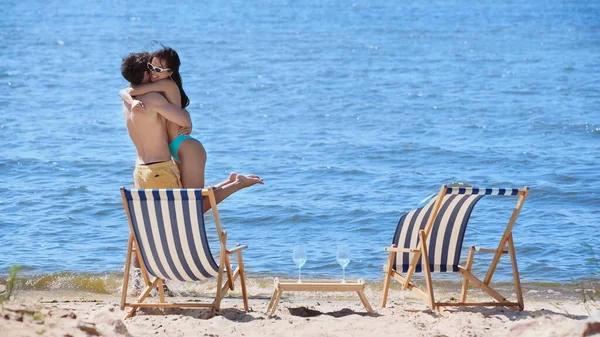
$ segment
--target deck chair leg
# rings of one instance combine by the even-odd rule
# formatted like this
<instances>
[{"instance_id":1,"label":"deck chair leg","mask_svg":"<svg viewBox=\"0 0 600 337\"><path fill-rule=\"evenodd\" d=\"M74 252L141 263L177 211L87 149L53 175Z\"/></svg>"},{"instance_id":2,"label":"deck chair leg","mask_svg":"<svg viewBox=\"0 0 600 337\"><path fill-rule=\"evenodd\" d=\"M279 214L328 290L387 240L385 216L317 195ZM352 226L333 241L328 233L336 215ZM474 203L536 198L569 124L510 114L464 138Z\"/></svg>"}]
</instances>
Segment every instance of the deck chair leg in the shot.
<instances>
[{"instance_id":1,"label":"deck chair leg","mask_svg":"<svg viewBox=\"0 0 600 337\"><path fill-rule=\"evenodd\" d=\"M273 306L275 302L276 297L277 299L278 290L279 289L275 288L271 297L271 300L270 300L266 311L267 315L272 315L271 311L272 311Z\"/></svg>"},{"instance_id":2,"label":"deck chair leg","mask_svg":"<svg viewBox=\"0 0 600 337\"><path fill-rule=\"evenodd\" d=\"M466 302L469 283L469 279L466 277L464 277L463 282L461 293L460 303L464 303ZM475 246L471 246L469 252L468 257L465 268L467 271L471 272L475 250Z\"/></svg>"},{"instance_id":3,"label":"deck chair leg","mask_svg":"<svg viewBox=\"0 0 600 337\"><path fill-rule=\"evenodd\" d=\"M384 268L385 274L381 306L382 308L386 307L388 294L389 294L389 288L391 280L391 276L394 259L394 252L390 252L389 255L388 259L388 263L385 269ZM394 243L390 246L395 249L395 247Z\"/></svg>"},{"instance_id":4,"label":"deck chair leg","mask_svg":"<svg viewBox=\"0 0 600 337\"><path fill-rule=\"evenodd\" d=\"M130 310L129 310L124 318L125 319L131 318L135 313L137 311L137 307L134 307Z\"/></svg>"},{"instance_id":5,"label":"deck chair leg","mask_svg":"<svg viewBox=\"0 0 600 337\"><path fill-rule=\"evenodd\" d=\"M280 300L282 293L282 289L278 288L280 289L275 290L277 291L277 296L276 294L275 300L271 309L271 315L274 315Z\"/></svg>"},{"instance_id":6,"label":"deck chair leg","mask_svg":"<svg viewBox=\"0 0 600 337\"><path fill-rule=\"evenodd\" d=\"M120 309L123 310L125 309L125 305L127 298L128 285L130 273L133 242L133 235L131 232L128 241L126 257L125 265L124 270L124 277L123 281L121 298Z\"/></svg>"},{"instance_id":7,"label":"deck chair leg","mask_svg":"<svg viewBox=\"0 0 600 337\"><path fill-rule=\"evenodd\" d=\"M515 287L515 291L517 296L517 300L519 304L519 308L521 311L524 310L524 303L522 291L520 282L520 278L517 264L516 255L512 234L511 234L508 241L508 248L510 256L512 266L513 270L513 276Z\"/></svg>"},{"instance_id":8,"label":"deck chair leg","mask_svg":"<svg viewBox=\"0 0 600 337\"><path fill-rule=\"evenodd\" d=\"M422 261L421 263L424 268L425 274L426 286L428 291L429 299L429 304L432 310L435 310L435 302L432 282L427 249L425 231L420 229L419 236L420 234L421 246Z\"/></svg>"},{"instance_id":9,"label":"deck chair leg","mask_svg":"<svg viewBox=\"0 0 600 337\"><path fill-rule=\"evenodd\" d=\"M211 318L215 316L215 312L219 310L217 308L211 307L208 311L202 318L206 320Z\"/></svg>"},{"instance_id":10,"label":"deck chair leg","mask_svg":"<svg viewBox=\"0 0 600 337\"><path fill-rule=\"evenodd\" d=\"M363 305L368 313L373 313L373 310L368 301L362 290L358 291L357 292L357 293Z\"/></svg>"},{"instance_id":11,"label":"deck chair leg","mask_svg":"<svg viewBox=\"0 0 600 337\"><path fill-rule=\"evenodd\" d=\"M225 296L223 289L222 291L223 283L223 276L225 265L224 267L226 251L222 244L219 262L219 270L217 278L217 290L216 297L213 303L216 311L220 311L220 303L221 299Z\"/></svg>"},{"instance_id":12,"label":"deck chair leg","mask_svg":"<svg viewBox=\"0 0 600 337\"><path fill-rule=\"evenodd\" d=\"M229 289L233 291L234 289L234 282L231 268L231 263L229 258L227 254L225 254L225 267L227 272L227 276L229 287Z\"/></svg>"},{"instance_id":13,"label":"deck chair leg","mask_svg":"<svg viewBox=\"0 0 600 337\"><path fill-rule=\"evenodd\" d=\"M245 275L244 264L242 259L242 255L241 251L237 251L238 264L239 272L241 287L242 294L244 306L244 310L247 311L249 310L246 284Z\"/></svg>"},{"instance_id":14,"label":"deck chair leg","mask_svg":"<svg viewBox=\"0 0 600 337\"><path fill-rule=\"evenodd\" d=\"M161 279L159 279L157 283L157 286L159 294L160 303L165 303L164 286L164 281Z\"/></svg>"}]
</instances>

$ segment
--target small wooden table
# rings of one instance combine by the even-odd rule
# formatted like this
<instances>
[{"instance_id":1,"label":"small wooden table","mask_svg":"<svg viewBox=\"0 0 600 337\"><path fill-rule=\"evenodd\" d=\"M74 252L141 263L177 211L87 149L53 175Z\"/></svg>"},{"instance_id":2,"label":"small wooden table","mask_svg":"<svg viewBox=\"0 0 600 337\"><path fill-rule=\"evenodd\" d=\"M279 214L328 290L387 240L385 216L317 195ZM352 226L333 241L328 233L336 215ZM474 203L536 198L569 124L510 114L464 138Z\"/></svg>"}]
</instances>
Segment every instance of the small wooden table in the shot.
<instances>
[{"instance_id":1,"label":"small wooden table","mask_svg":"<svg viewBox=\"0 0 600 337\"><path fill-rule=\"evenodd\" d=\"M364 293L365 284L363 280L347 280L345 284L338 280L303 280L299 284L297 280L285 279L280 280L276 277L274 281L275 288L270 302L267 309L267 315L273 315L277 307L283 291L309 291L316 292L320 291L337 292L343 292L356 291L367 312L374 313Z\"/></svg>"}]
</instances>

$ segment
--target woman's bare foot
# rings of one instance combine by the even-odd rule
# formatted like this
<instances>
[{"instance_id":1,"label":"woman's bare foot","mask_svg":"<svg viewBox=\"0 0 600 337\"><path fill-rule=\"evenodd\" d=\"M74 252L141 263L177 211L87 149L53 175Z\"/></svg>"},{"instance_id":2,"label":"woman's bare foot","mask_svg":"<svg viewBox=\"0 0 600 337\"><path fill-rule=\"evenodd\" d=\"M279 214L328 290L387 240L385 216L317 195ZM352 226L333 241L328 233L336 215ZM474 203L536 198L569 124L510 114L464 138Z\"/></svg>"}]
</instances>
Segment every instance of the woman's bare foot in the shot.
<instances>
[{"instance_id":1,"label":"woman's bare foot","mask_svg":"<svg viewBox=\"0 0 600 337\"><path fill-rule=\"evenodd\" d=\"M221 188L224 186L235 182L238 175L238 173L233 172L231 172L228 179L219 183L214 186L216 188Z\"/></svg>"},{"instance_id":2,"label":"woman's bare foot","mask_svg":"<svg viewBox=\"0 0 600 337\"><path fill-rule=\"evenodd\" d=\"M238 174L236 178L236 181L242 184L243 188L251 186L255 184L264 184L264 183L263 179L256 175L251 174L246 176L242 175L243 174Z\"/></svg>"}]
</instances>

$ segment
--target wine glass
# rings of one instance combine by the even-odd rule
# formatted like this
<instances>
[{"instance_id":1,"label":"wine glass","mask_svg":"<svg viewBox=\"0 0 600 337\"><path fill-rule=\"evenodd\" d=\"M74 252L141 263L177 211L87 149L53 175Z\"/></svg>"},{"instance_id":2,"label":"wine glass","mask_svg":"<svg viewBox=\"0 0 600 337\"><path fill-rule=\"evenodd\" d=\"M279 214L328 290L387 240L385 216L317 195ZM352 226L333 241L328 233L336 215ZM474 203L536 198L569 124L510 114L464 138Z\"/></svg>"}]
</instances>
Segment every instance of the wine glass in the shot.
<instances>
[{"instance_id":1,"label":"wine glass","mask_svg":"<svg viewBox=\"0 0 600 337\"><path fill-rule=\"evenodd\" d=\"M345 278L345 269L348 264L349 264L350 260L350 253L349 246L346 244L342 244L337 246L337 261L339 265L343 268L343 275L341 283L346 283Z\"/></svg>"},{"instance_id":2,"label":"wine glass","mask_svg":"<svg viewBox=\"0 0 600 337\"><path fill-rule=\"evenodd\" d=\"M301 267L306 263L307 259L307 255L305 247L300 245L295 245L293 248L293 260L297 267L298 267L299 271L298 283L302 283L301 278Z\"/></svg>"}]
</instances>

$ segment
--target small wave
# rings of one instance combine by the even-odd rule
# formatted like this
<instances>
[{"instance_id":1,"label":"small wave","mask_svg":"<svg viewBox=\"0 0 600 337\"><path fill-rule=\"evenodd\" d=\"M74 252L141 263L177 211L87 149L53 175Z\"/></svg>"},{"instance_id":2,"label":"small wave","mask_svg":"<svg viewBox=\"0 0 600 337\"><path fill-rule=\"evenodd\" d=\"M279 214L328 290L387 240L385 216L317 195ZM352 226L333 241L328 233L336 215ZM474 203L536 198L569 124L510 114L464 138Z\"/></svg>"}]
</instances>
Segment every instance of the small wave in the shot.
<instances>
[{"instance_id":1,"label":"small wave","mask_svg":"<svg viewBox=\"0 0 600 337\"><path fill-rule=\"evenodd\" d=\"M504 90L506 91L501 91L502 94L515 95L524 95L522 96L531 95L536 95L540 93L541 92L536 91L526 90Z\"/></svg>"},{"instance_id":2,"label":"small wave","mask_svg":"<svg viewBox=\"0 0 600 337\"><path fill-rule=\"evenodd\" d=\"M343 175L368 175L369 173L363 170L357 169L352 169L348 170L344 170L340 173Z\"/></svg>"},{"instance_id":3,"label":"small wave","mask_svg":"<svg viewBox=\"0 0 600 337\"><path fill-rule=\"evenodd\" d=\"M78 192L89 192L88 188L84 186L77 186L75 187L70 187L67 189L66 196L71 196Z\"/></svg>"},{"instance_id":4,"label":"small wave","mask_svg":"<svg viewBox=\"0 0 600 337\"><path fill-rule=\"evenodd\" d=\"M357 228L349 230L349 232L354 233L362 234L373 233L378 233L379 231L378 229L374 228L364 227L360 227L362 228Z\"/></svg>"},{"instance_id":5,"label":"small wave","mask_svg":"<svg viewBox=\"0 0 600 337\"><path fill-rule=\"evenodd\" d=\"M42 275L34 275L21 279L23 285L23 289L28 290L82 290L97 293L115 293L119 291L122 283L122 274L110 273L95 274L81 273L62 272Z\"/></svg>"},{"instance_id":6,"label":"small wave","mask_svg":"<svg viewBox=\"0 0 600 337\"><path fill-rule=\"evenodd\" d=\"M488 127L484 125L468 125L467 128L472 129L485 129Z\"/></svg>"}]
</instances>

